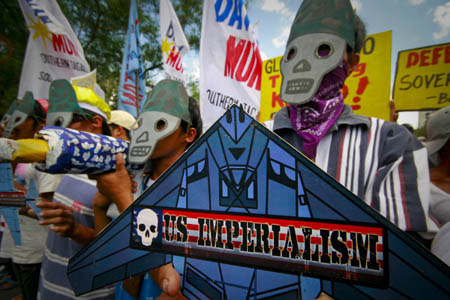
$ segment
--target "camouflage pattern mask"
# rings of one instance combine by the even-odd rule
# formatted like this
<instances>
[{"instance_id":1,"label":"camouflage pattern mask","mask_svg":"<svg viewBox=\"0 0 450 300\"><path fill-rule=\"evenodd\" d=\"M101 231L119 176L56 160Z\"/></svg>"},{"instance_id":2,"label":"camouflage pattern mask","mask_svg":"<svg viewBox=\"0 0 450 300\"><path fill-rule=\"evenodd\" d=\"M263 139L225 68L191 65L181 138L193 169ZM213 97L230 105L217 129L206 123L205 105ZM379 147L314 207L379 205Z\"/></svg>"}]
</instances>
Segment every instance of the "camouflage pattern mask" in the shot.
<instances>
[{"instance_id":1,"label":"camouflage pattern mask","mask_svg":"<svg viewBox=\"0 0 450 300\"><path fill-rule=\"evenodd\" d=\"M79 106L75 92L70 82L64 79L56 80L51 83L49 93L49 105L46 122L46 126L68 127L72 120L74 113L82 115L85 115L85 113L81 107Z\"/></svg>"},{"instance_id":2,"label":"camouflage pattern mask","mask_svg":"<svg viewBox=\"0 0 450 300\"><path fill-rule=\"evenodd\" d=\"M325 74L333 70L342 62L347 45L354 50L355 44L355 16L349 0L304 0L294 20L288 40L286 50L281 63L282 82L281 93L281 100L294 105L308 103L316 93Z\"/></svg>"},{"instance_id":3,"label":"camouflage pattern mask","mask_svg":"<svg viewBox=\"0 0 450 300\"><path fill-rule=\"evenodd\" d=\"M138 164L144 163L151 158L153 151L160 140L170 135L180 126L181 120L183 120L190 124L191 122L189 111L189 97L182 83L171 80L162 80L155 86L148 97L142 113L137 122L138 128L132 130L130 148L128 159L129 163Z\"/></svg>"},{"instance_id":4,"label":"camouflage pattern mask","mask_svg":"<svg viewBox=\"0 0 450 300\"><path fill-rule=\"evenodd\" d=\"M3 137L9 137L15 127L16 127L23 123L33 112L35 101L32 92L27 91L24 96L22 100L18 103L15 109L10 117L6 126L3 133Z\"/></svg>"}]
</instances>

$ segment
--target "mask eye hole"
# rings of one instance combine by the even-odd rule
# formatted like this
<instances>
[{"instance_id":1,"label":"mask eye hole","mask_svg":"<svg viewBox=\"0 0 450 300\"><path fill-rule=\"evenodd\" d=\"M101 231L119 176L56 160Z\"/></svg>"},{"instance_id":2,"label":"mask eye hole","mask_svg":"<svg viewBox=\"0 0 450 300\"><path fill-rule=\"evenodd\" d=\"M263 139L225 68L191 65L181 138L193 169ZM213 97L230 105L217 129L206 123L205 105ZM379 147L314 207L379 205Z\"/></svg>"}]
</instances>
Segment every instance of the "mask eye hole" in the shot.
<instances>
[{"instance_id":1,"label":"mask eye hole","mask_svg":"<svg viewBox=\"0 0 450 300\"><path fill-rule=\"evenodd\" d=\"M325 43L320 45L319 46L316 51L316 57L321 58L327 58L332 55L333 51L332 45L326 44Z\"/></svg>"},{"instance_id":2,"label":"mask eye hole","mask_svg":"<svg viewBox=\"0 0 450 300\"><path fill-rule=\"evenodd\" d=\"M20 117L16 117L14 121L15 124L20 123L18 122L22 119Z\"/></svg>"},{"instance_id":3,"label":"mask eye hole","mask_svg":"<svg viewBox=\"0 0 450 300\"><path fill-rule=\"evenodd\" d=\"M59 117L55 120L54 125L55 126L61 127L63 123L63 118L61 117Z\"/></svg>"},{"instance_id":4,"label":"mask eye hole","mask_svg":"<svg viewBox=\"0 0 450 300\"><path fill-rule=\"evenodd\" d=\"M155 127L156 131L160 131L164 130L167 126L167 121L165 119L161 119L157 121Z\"/></svg>"},{"instance_id":5,"label":"mask eye hole","mask_svg":"<svg viewBox=\"0 0 450 300\"><path fill-rule=\"evenodd\" d=\"M286 57L286 61L289 61L295 57L297 53L297 49L295 47L291 47L293 48L290 48L288 52Z\"/></svg>"}]
</instances>

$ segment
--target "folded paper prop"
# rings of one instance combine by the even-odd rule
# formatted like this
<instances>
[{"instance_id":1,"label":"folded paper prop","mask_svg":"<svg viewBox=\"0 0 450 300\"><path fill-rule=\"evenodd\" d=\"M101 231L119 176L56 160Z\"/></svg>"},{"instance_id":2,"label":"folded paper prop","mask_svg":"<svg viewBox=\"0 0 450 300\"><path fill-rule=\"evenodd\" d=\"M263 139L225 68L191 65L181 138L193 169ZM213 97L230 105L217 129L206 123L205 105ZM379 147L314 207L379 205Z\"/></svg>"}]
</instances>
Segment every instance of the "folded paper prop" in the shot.
<instances>
[{"instance_id":1,"label":"folded paper prop","mask_svg":"<svg viewBox=\"0 0 450 300\"><path fill-rule=\"evenodd\" d=\"M129 142L107 136L89 133L61 127L44 127L38 134L36 139L14 140L0 138L0 162L38 162L37 169L49 173L56 174L73 173L92 174L106 172L115 169L115 155L123 152L126 159ZM144 165L131 164L127 164L127 169L133 171L141 169Z\"/></svg>"},{"instance_id":2,"label":"folded paper prop","mask_svg":"<svg viewBox=\"0 0 450 300\"><path fill-rule=\"evenodd\" d=\"M83 294L167 263L174 253L173 264L181 276L181 288L184 295L191 299L314 299L322 292L336 299L394 299L429 298L448 298L450 294L450 268L353 194L279 137L254 120L240 108L233 106L148 189L90 243L68 261L68 277L76 294Z\"/></svg>"},{"instance_id":3,"label":"folded paper prop","mask_svg":"<svg viewBox=\"0 0 450 300\"><path fill-rule=\"evenodd\" d=\"M0 212L4 217L9 230L15 245L20 247L21 241L20 227L18 217L18 211L19 209L28 205L32 208L37 217L40 219L39 215L40 209L35 204L38 198L38 195L34 181L30 180L26 197L22 191L17 191L14 187L11 165L8 163L0 163Z\"/></svg>"}]
</instances>

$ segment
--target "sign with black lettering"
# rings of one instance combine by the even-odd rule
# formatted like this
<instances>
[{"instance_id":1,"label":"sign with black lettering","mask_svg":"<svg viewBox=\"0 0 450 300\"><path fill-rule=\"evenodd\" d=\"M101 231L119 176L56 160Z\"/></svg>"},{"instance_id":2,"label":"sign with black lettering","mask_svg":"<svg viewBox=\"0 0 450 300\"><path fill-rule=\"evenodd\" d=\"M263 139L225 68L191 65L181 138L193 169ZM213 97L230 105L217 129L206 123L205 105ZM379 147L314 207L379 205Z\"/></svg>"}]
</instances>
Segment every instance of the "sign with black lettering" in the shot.
<instances>
[{"instance_id":1,"label":"sign with black lettering","mask_svg":"<svg viewBox=\"0 0 450 300\"><path fill-rule=\"evenodd\" d=\"M450 43L401 51L398 53L397 66L393 94L397 110L402 111L410 111L430 109L438 109L450 105Z\"/></svg>"},{"instance_id":2,"label":"sign with black lettering","mask_svg":"<svg viewBox=\"0 0 450 300\"><path fill-rule=\"evenodd\" d=\"M189 210L154 207L134 207L132 218L133 228L130 239L130 247L138 249L162 252L191 257L201 258L209 260L296 274L303 274L323 278L354 281L368 285L383 285L386 266L384 259L385 255L384 243L386 239L383 228L378 226L348 222L324 221L318 222L310 219L263 216Z\"/></svg>"}]
</instances>

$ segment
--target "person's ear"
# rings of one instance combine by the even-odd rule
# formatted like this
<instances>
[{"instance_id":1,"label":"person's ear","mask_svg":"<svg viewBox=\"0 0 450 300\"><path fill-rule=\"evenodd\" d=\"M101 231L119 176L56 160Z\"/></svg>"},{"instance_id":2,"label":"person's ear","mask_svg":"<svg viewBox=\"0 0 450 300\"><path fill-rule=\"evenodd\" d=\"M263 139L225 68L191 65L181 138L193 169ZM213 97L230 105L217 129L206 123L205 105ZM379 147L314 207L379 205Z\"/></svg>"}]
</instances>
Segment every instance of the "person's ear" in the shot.
<instances>
[{"instance_id":1,"label":"person's ear","mask_svg":"<svg viewBox=\"0 0 450 300\"><path fill-rule=\"evenodd\" d=\"M36 129L36 132L40 131L43 127L45 127L46 124L45 119L43 122L39 123Z\"/></svg>"},{"instance_id":2,"label":"person's ear","mask_svg":"<svg viewBox=\"0 0 450 300\"><path fill-rule=\"evenodd\" d=\"M359 63L360 59L360 54L358 53L354 53L354 51L351 55L351 58L349 64L349 74L350 74L354 71L356 67Z\"/></svg>"},{"instance_id":3,"label":"person's ear","mask_svg":"<svg viewBox=\"0 0 450 300\"><path fill-rule=\"evenodd\" d=\"M124 127L120 126L117 126L117 128L119 132L119 136L122 136L127 137L127 133Z\"/></svg>"},{"instance_id":4,"label":"person's ear","mask_svg":"<svg viewBox=\"0 0 450 300\"><path fill-rule=\"evenodd\" d=\"M188 144L193 142L195 139L197 134L197 130L193 127L189 126L189 128L186 134L186 136L185 140Z\"/></svg>"},{"instance_id":5,"label":"person's ear","mask_svg":"<svg viewBox=\"0 0 450 300\"><path fill-rule=\"evenodd\" d=\"M102 131L102 127L103 121L102 117L98 116L99 115L94 115L90 120L91 125L94 129Z\"/></svg>"}]
</instances>

